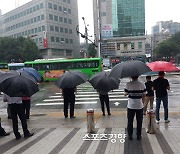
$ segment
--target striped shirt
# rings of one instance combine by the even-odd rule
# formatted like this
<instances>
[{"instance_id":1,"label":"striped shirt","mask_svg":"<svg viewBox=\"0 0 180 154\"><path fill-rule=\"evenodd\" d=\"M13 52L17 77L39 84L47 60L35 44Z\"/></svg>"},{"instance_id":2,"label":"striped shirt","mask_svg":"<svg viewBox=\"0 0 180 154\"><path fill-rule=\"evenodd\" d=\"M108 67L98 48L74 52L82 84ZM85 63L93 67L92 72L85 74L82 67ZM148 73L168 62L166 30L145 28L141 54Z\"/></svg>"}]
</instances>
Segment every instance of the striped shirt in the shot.
<instances>
[{"instance_id":1,"label":"striped shirt","mask_svg":"<svg viewBox=\"0 0 180 154\"><path fill-rule=\"evenodd\" d=\"M145 84L137 80L135 81L131 81L127 83L124 91L126 92L124 93L128 95L128 103L127 108L132 109L141 109L143 108L143 104L142 99L143 94L146 94L146 89Z\"/></svg>"}]
</instances>

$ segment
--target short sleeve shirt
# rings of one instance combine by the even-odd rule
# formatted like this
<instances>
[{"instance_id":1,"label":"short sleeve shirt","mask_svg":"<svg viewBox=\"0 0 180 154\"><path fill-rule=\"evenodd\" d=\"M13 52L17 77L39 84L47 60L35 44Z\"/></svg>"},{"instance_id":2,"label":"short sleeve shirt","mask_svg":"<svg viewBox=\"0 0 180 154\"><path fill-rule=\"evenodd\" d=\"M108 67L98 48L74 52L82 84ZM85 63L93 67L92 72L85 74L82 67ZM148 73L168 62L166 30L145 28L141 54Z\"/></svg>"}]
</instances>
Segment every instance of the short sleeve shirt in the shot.
<instances>
[{"instance_id":1,"label":"short sleeve shirt","mask_svg":"<svg viewBox=\"0 0 180 154\"><path fill-rule=\"evenodd\" d=\"M153 82L151 81L147 81L145 84L147 92L146 96L154 96L154 91L152 90L153 84Z\"/></svg>"},{"instance_id":2,"label":"short sleeve shirt","mask_svg":"<svg viewBox=\"0 0 180 154\"><path fill-rule=\"evenodd\" d=\"M146 95L146 89L145 84L139 81L130 81L132 82L128 82L126 85L125 89L125 93L129 94L128 95L128 103L127 108L132 109L142 109L143 107L142 97L145 93Z\"/></svg>"},{"instance_id":3,"label":"short sleeve shirt","mask_svg":"<svg viewBox=\"0 0 180 154\"><path fill-rule=\"evenodd\" d=\"M168 96L167 95L167 88L169 85L169 84L168 80L162 77L159 77L153 81L153 85L156 95L157 98L164 97Z\"/></svg>"}]
</instances>

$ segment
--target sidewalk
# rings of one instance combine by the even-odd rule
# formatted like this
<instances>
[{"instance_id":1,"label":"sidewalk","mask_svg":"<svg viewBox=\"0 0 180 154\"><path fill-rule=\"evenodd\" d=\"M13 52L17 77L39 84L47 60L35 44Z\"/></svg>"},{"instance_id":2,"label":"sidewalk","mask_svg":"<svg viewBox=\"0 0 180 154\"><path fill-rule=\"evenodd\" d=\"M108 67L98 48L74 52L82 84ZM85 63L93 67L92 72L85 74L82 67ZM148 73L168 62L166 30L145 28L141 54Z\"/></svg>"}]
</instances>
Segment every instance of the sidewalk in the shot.
<instances>
[{"instance_id":1,"label":"sidewalk","mask_svg":"<svg viewBox=\"0 0 180 154\"><path fill-rule=\"evenodd\" d=\"M102 153L110 154L164 154L180 154L180 113L177 109L177 111L169 109L169 118L171 122L167 124L162 120L158 126L157 124L156 134L150 134L146 133L146 124L147 120L145 115L144 117L142 135L142 140L140 141L136 140L135 129L133 139L134 140L130 141L126 138L124 139L122 135L126 134L126 127L127 123L126 112L125 110L115 109L112 108L111 111L112 115L103 117L100 110L95 110L95 120L96 134L87 135L87 131L86 110L78 109L75 110L76 115L76 119L64 119L62 110L57 109L43 110L32 110L30 119L28 123L29 130L32 130L35 134L34 136L27 139L22 138L18 141L16 140L12 131L11 120L7 120L6 109L0 109L0 115L2 119L2 124L6 131L11 131L11 135L4 137L0 137L0 153L5 153L9 154L13 153L18 154L22 153L27 154L54 154L58 153L73 154L77 153L78 154L104 154ZM19 125L20 131L22 135L21 125ZM163 117L163 113L161 113L161 120ZM134 128L136 128L136 123L134 123Z\"/></svg>"}]
</instances>

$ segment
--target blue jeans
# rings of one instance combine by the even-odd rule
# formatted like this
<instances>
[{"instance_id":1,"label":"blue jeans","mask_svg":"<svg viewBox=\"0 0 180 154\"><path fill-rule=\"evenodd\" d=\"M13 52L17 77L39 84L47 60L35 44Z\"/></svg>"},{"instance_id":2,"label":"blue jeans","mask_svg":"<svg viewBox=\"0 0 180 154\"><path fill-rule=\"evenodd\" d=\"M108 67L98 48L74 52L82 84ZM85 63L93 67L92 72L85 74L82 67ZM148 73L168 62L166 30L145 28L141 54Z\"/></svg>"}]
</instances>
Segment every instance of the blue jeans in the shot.
<instances>
[{"instance_id":1,"label":"blue jeans","mask_svg":"<svg viewBox=\"0 0 180 154\"><path fill-rule=\"evenodd\" d=\"M160 120L159 116L159 112L161 103L161 100L163 102L164 112L164 120L168 120L168 96L166 96L164 97L156 98L156 120L160 121L158 120Z\"/></svg>"}]
</instances>

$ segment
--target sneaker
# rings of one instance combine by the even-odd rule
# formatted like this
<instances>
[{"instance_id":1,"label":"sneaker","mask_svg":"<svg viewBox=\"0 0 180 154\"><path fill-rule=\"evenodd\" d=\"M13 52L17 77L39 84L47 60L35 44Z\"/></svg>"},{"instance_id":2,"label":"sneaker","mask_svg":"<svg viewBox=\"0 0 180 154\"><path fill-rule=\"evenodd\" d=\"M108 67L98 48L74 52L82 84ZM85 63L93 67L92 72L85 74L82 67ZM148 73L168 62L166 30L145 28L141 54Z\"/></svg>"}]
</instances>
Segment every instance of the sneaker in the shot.
<instances>
[{"instance_id":1,"label":"sneaker","mask_svg":"<svg viewBox=\"0 0 180 154\"><path fill-rule=\"evenodd\" d=\"M108 113L108 115L111 115L111 113Z\"/></svg>"},{"instance_id":2,"label":"sneaker","mask_svg":"<svg viewBox=\"0 0 180 154\"><path fill-rule=\"evenodd\" d=\"M72 119L76 118L76 116L71 116L70 119Z\"/></svg>"},{"instance_id":3,"label":"sneaker","mask_svg":"<svg viewBox=\"0 0 180 154\"><path fill-rule=\"evenodd\" d=\"M105 114L102 114L102 116L105 116Z\"/></svg>"},{"instance_id":4,"label":"sneaker","mask_svg":"<svg viewBox=\"0 0 180 154\"><path fill-rule=\"evenodd\" d=\"M159 124L159 121L161 120L156 120L156 124Z\"/></svg>"},{"instance_id":5,"label":"sneaker","mask_svg":"<svg viewBox=\"0 0 180 154\"><path fill-rule=\"evenodd\" d=\"M164 123L169 123L171 121L168 119L164 121L166 122Z\"/></svg>"}]
</instances>

